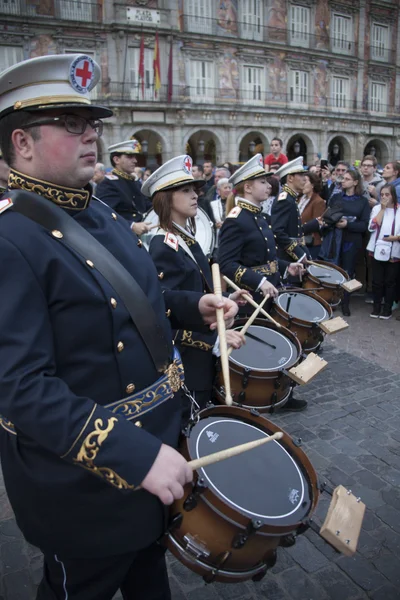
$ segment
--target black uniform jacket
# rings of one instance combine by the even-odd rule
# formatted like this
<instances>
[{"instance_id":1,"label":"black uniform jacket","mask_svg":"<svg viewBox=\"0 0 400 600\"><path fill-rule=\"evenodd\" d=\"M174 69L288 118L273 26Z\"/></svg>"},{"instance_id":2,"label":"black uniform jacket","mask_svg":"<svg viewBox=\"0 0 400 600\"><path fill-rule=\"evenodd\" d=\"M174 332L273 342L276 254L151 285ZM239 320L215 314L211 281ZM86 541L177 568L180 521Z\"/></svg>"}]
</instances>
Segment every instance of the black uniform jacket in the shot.
<instances>
[{"instance_id":1,"label":"black uniform jacket","mask_svg":"<svg viewBox=\"0 0 400 600\"><path fill-rule=\"evenodd\" d=\"M279 284L280 278L284 273L288 264L286 261L278 260L274 236L266 214L262 213L261 209L243 199L239 198L236 205L227 216L220 230L219 245L219 261L221 272L242 288L255 291L265 276L275 286Z\"/></svg>"},{"instance_id":2,"label":"black uniform jacket","mask_svg":"<svg viewBox=\"0 0 400 600\"><path fill-rule=\"evenodd\" d=\"M283 185L282 191L272 205L271 216L271 221L274 234L276 238L279 250L279 256L288 260L297 261L307 254L305 243L300 243L303 236L319 230L318 220L314 219L303 225L301 221L301 216L298 208L297 199L297 195L289 186Z\"/></svg>"},{"instance_id":3,"label":"black uniform jacket","mask_svg":"<svg viewBox=\"0 0 400 600\"><path fill-rule=\"evenodd\" d=\"M163 232L154 236L151 241L149 251L158 271L161 285L164 290L181 290L194 291L202 293L212 291L212 279L209 264L200 246L194 237L180 228L174 228L174 235L167 235ZM212 390L214 366L214 359L212 351L217 336L216 332L198 333L185 329L174 332L175 340L181 354L185 372L185 382L189 390L198 391ZM178 236L182 239L189 249L196 261L178 244Z\"/></svg>"},{"instance_id":4,"label":"black uniform jacket","mask_svg":"<svg viewBox=\"0 0 400 600\"><path fill-rule=\"evenodd\" d=\"M122 217L131 223L136 222L141 222L145 213L149 211L152 207L151 201L142 194L140 190L140 185L131 177L114 169L111 174L107 174L102 182L97 186L95 195L112 208Z\"/></svg>"},{"instance_id":5,"label":"black uniform jacket","mask_svg":"<svg viewBox=\"0 0 400 600\"><path fill-rule=\"evenodd\" d=\"M165 510L157 498L143 490L135 490L150 469L163 442L173 446L177 444L181 418L180 393L152 410L153 398L145 398L136 408L145 409L135 422L112 414L105 406L151 385L159 376L144 343L117 293L96 270L96 256L88 256L89 264L62 240L24 216L13 211L12 207L0 214L0 286L2 299L0 313L0 414L15 425L17 436L0 428L0 451L6 487L19 525L28 541L45 551L72 557L89 557L115 555L148 546L163 533ZM41 193L58 200L78 222L112 253L134 277L142 288L158 317L172 348L171 327L165 312L171 312L172 327L205 330L198 311L199 293L161 291L154 263L125 220L119 217L105 204L90 198L90 193L82 190L72 197L52 184L40 182ZM32 181L18 174L19 186L29 190Z\"/></svg>"}]
</instances>

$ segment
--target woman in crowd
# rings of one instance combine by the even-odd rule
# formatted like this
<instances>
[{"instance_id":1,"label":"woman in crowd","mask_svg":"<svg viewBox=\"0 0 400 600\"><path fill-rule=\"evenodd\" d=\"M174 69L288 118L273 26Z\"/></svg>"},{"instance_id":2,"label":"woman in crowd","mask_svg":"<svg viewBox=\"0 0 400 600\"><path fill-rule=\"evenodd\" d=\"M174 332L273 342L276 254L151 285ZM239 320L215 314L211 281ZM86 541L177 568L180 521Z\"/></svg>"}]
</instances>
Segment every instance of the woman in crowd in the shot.
<instances>
[{"instance_id":1,"label":"woman in crowd","mask_svg":"<svg viewBox=\"0 0 400 600\"><path fill-rule=\"evenodd\" d=\"M271 216L272 205L275 200L279 194L279 181L277 177L273 176L267 176L267 181L268 185L267 190L268 195L266 200L262 202L262 212L267 215Z\"/></svg>"},{"instance_id":2,"label":"woman in crowd","mask_svg":"<svg viewBox=\"0 0 400 600\"><path fill-rule=\"evenodd\" d=\"M325 202L320 196L322 189L321 177L311 172L307 172L305 178L305 182L303 190L303 194L298 203L298 208L301 216L301 220L303 225L316 218L321 217L324 212L326 207ZM307 247L313 259L317 259L321 245L321 237L319 231L305 236Z\"/></svg>"},{"instance_id":3,"label":"woman in crowd","mask_svg":"<svg viewBox=\"0 0 400 600\"><path fill-rule=\"evenodd\" d=\"M328 205L333 210L339 209L342 214L342 218L334 225L340 234L335 237L336 247L335 255L331 261L342 267L352 279L354 277L357 254L363 245L363 234L367 231L370 214L370 209L367 198L363 194L363 186L362 177L356 169L350 168L344 173L342 181L342 191L333 195ZM351 296L345 291L341 307L343 315L350 316L349 300Z\"/></svg>"},{"instance_id":4,"label":"woman in crowd","mask_svg":"<svg viewBox=\"0 0 400 600\"><path fill-rule=\"evenodd\" d=\"M204 180L195 180L189 167L191 160L189 156L179 156L167 162L158 169L147 179L142 188L142 193L152 198L153 207L159 218L160 228L151 241L149 251L158 271L162 288L185 290L189 292L213 291L211 272L208 261L195 238L195 217L197 212L198 200L197 190L205 184ZM185 372L185 382L199 406L203 408L211 398L214 375L215 357L213 353L217 338L216 332L197 333L187 330L174 332L175 342L180 351ZM239 349L245 339L239 332L227 330L227 344ZM190 408L188 401L184 407L184 421L188 419ZM236 292L230 296L241 305L241 292Z\"/></svg>"},{"instance_id":5,"label":"woman in crowd","mask_svg":"<svg viewBox=\"0 0 400 600\"><path fill-rule=\"evenodd\" d=\"M396 292L396 281L399 276L400 252L400 213L395 186L388 184L381 187L380 198L380 203L372 209L369 225L371 236L367 248L372 258L372 277L373 309L370 315L373 318L389 319L392 315L392 306L395 300ZM382 312L382 298L384 303Z\"/></svg>"},{"instance_id":6,"label":"woman in crowd","mask_svg":"<svg viewBox=\"0 0 400 600\"><path fill-rule=\"evenodd\" d=\"M226 216L226 202L229 195L232 191L232 184L230 183L228 178L221 178L218 182L216 186L217 190L217 199L210 202L211 207L213 214L215 222L215 228L220 229L224 220Z\"/></svg>"}]
</instances>

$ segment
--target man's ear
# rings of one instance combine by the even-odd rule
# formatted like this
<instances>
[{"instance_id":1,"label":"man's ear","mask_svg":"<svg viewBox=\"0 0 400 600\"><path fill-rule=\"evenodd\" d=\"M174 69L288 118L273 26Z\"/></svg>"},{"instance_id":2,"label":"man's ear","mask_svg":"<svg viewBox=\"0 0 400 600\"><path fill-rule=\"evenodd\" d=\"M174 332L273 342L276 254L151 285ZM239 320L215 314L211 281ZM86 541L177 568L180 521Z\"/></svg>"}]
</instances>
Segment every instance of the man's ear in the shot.
<instances>
[{"instance_id":1,"label":"man's ear","mask_svg":"<svg viewBox=\"0 0 400 600\"><path fill-rule=\"evenodd\" d=\"M29 160L32 158L33 154L34 141L30 133L22 129L17 129L12 132L11 138L14 148L15 154L25 160Z\"/></svg>"}]
</instances>

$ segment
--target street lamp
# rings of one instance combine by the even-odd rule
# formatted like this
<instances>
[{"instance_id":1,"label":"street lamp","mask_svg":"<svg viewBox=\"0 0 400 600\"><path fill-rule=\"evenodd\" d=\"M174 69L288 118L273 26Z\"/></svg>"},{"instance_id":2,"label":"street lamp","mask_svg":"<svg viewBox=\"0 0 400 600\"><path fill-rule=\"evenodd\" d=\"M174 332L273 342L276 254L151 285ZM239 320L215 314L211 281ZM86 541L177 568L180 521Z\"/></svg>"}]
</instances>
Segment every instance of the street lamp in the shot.
<instances>
[{"instance_id":1,"label":"street lamp","mask_svg":"<svg viewBox=\"0 0 400 600\"><path fill-rule=\"evenodd\" d=\"M299 154L300 152L300 145L299 141L296 141L294 144L293 148L295 153L295 154Z\"/></svg>"},{"instance_id":2,"label":"street lamp","mask_svg":"<svg viewBox=\"0 0 400 600\"><path fill-rule=\"evenodd\" d=\"M198 147L197 145L199 157L198 161L201 166L204 162L204 156L205 144L204 140L199 140L198 143Z\"/></svg>"},{"instance_id":3,"label":"street lamp","mask_svg":"<svg viewBox=\"0 0 400 600\"><path fill-rule=\"evenodd\" d=\"M147 155L148 149L148 144L147 140L143 140L141 144L142 148L142 153L145 155Z\"/></svg>"},{"instance_id":4,"label":"street lamp","mask_svg":"<svg viewBox=\"0 0 400 600\"><path fill-rule=\"evenodd\" d=\"M249 151L250 155L254 155L255 150L256 146L255 142L253 141L252 140L249 144Z\"/></svg>"}]
</instances>

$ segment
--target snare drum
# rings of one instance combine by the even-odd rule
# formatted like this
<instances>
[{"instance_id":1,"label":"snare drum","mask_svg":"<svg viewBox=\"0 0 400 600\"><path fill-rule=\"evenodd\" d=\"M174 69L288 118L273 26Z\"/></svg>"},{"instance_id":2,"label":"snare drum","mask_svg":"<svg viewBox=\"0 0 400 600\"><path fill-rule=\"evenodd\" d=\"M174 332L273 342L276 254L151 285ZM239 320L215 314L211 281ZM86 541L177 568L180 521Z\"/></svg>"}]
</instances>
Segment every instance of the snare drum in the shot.
<instances>
[{"instance_id":1,"label":"snare drum","mask_svg":"<svg viewBox=\"0 0 400 600\"><path fill-rule=\"evenodd\" d=\"M302 346L305 353L317 350L323 341L324 333L318 325L320 323L332 317L332 309L327 302L316 294L310 291L304 290L294 291L286 290L281 292L272 305L271 313L277 321L286 327L296 335Z\"/></svg>"},{"instance_id":2,"label":"snare drum","mask_svg":"<svg viewBox=\"0 0 400 600\"><path fill-rule=\"evenodd\" d=\"M318 264L307 265L307 274L303 281L303 288L306 289L314 288L318 287L318 295L328 302L333 307L337 307L342 300L344 291L342 287L342 284L349 281L350 279L347 273L341 268L333 264L322 261L317 261Z\"/></svg>"},{"instance_id":3,"label":"snare drum","mask_svg":"<svg viewBox=\"0 0 400 600\"><path fill-rule=\"evenodd\" d=\"M289 398L294 382L283 372L295 366L301 361L301 346L296 336L284 327L280 328L264 319L256 319L246 334L246 344L239 349L233 351L229 358L231 389L234 404L249 409L256 407L262 413L284 405ZM217 398L219 402L224 403L224 392L222 374L220 371L217 376ZM234 329L240 331L246 323L246 319L239 319L235 324Z\"/></svg>"},{"instance_id":4,"label":"snare drum","mask_svg":"<svg viewBox=\"0 0 400 600\"><path fill-rule=\"evenodd\" d=\"M191 570L203 576L206 581L237 582L253 579L261 579L276 560L276 548L293 542L289 534L303 532L317 504L319 494L316 474L306 455L285 432L283 438L258 447L248 452L200 469L194 473L194 482L185 487L185 495L181 500L175 501L171 508L169 529L166 535L167 544L172 553ZM281 429L260 415L235 407L220 406L208 408L199 413L190 427L189 437L182 438L180 450L188 461L240 444L269 436Z\"/></svg>"},{"instance_id":5,"label":"snare drum","mask_svg":"<svg viewBox=\"0 0 400 600\"><path fill-rule=\"evenodd\" d=\"M208 257L212 255L215 245L215 233L213 225L208 216L200 207L198 207L195 219L196 227L196 239L200 246L204 254ZM157 233L157 227L154 227L151 231L140 237L147 251L149 248L152 237ZM159 218L155 211L151 209L144 217L143 221L156 225L159 223Z\"/></svg>"}]
</instances>

